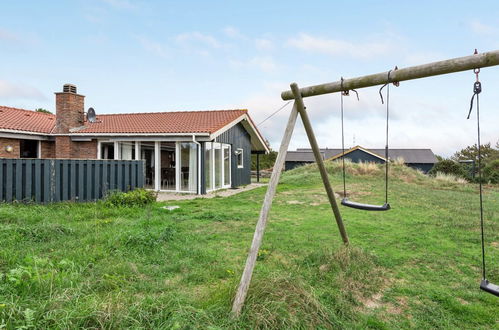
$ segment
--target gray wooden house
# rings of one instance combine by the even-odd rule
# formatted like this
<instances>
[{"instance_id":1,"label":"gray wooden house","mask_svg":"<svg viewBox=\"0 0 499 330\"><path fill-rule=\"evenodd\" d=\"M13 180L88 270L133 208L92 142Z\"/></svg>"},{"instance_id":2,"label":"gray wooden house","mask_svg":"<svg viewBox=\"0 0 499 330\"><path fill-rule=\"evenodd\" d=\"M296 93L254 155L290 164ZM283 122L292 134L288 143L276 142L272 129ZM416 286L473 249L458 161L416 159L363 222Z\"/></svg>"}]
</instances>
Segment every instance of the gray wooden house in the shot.
<instances>
[{"instance_id":1,"label":"gray wooden house","mask_svg":"<svg viewBox=\"0 0 499 330\"><path fill-rule=\"evenodd\" d=\"M403 159L404 163L411 168L418 169L426 173L432 168L437 161L437 159L431 149L389 149L388 156L389 160ZM364 162L383 163L386 161L385 156L385 149L369 149L357 146L350 149L346 150L344 155L345 159L349 159L353 162ZM285 170L289 170L300 166L315 162L315 158L311 149L303 148L298 148L297 151L288 151L285 162ZM342 149L332 149L326 148L321 150L322 159L330 160L341 159L342 155Z\"/></svg>"}]
</instances>

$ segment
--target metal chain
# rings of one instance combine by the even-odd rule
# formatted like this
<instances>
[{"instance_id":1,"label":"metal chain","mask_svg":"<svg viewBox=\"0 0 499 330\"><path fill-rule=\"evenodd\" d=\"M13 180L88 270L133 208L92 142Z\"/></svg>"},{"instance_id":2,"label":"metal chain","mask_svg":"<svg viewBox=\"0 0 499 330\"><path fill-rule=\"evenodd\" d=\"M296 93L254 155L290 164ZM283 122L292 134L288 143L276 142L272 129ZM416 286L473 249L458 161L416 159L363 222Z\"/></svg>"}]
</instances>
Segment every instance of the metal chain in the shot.
<instances>
[{"instance_id":1,"label":"metal chain","mask_svg":"<svg viewBox=\"0 0 499 330\"><path fill-rule=\"evenodd\" d=\"M385 203L388 204L388 195L389 173L389 159L388 155L389 141L389 96L390 98L389 90L390 84L393 83L397 87L399 86L399 82L396 81L392 82L390 76L393 71L398 69L397 65L393 70L389 70L387 76L387 83L382 86L379 90L379 94L383 105L384 101L382 91L384 87L387 87L386 98L387 96L386 105L386 126L385 161Z\"/></svg>"},{"instance_id":2,"label":"metal chain","mask_svg":"<svg viewBox=\"0 0 499 330\"><path fill-rule=\"evenodd\" d=\"M478 169L479 191L480 216L481 236L482 262L482 275L483 279L486 279L486 272L485 249L484 224L483 209L483 190L482 183L481 154L480 120L479 105L479 95L482 90L481 82L479 81L479 77L480 69L473 69L476 77L476 81L474 82L473 89L474 94L471 99L470 105L470 109L467 118L469 120L473 107L474 100L476 96L477 129L478 156Z\"/></svg>"},{"instance_id":3,"label":"metal chain","mask_svg":"<svg viewBox=\"0 0 499 330\"><path fill-rule=\"evenodd\" d=\"M349 95L349 91L343 91L343 82L344 80L342 76L341 79L341 90L342 90L340 94L341 102L341 122L342 142L342 162L343 182L343 198L346 198L346 177L345 162L344 155L345 157L344 136L344 109L343 96L345 95ZM358 93L357 96L358 98Z\"/></svg>"}]
</instances>

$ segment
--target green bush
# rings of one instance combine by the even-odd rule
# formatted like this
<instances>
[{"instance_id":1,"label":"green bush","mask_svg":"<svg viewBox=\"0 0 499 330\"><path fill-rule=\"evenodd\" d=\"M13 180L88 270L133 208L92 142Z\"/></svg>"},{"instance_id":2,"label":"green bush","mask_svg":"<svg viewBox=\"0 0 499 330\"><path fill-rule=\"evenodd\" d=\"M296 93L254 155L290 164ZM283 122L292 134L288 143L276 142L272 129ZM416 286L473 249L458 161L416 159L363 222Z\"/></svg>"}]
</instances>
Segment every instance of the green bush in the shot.
<instances>
[{"instance_id":1,"label":"green bush","mask_svg":"<svg viewBox=\"0 0 499 330\"><path fill-rule=\"evenodd\" d=\"M437 162L429 172L430 175L436 175L436 173L452 174L453 175L460 177L466 178L469 176L468 175L466 171L462 165L452 160L448 159L444 159L442 160Z\"/></svg>"},{"instance_id":2,"label":"green bush","mask_svg":"<svg viewBox=\"0 0 499 330\"><path fill-rule=\"evenodd\" d=\"M106 197L105 202L108 206L123 207L138 207L147 205L152 203L156 201L156 195L153 191L142 189L136 189L125 193L120 191L113 191Z\"/></svg>"},{"instance_id":3,"label":"green bush","mask_svg":"<svg viewBox=\"0 0 499 330\"><path fill-rule=\"evenodd\" d=\"M483 174L486 181L497 184L499 183L499 159L498 159L491 161L484 167Z\"/></svg>"}]
</instances>

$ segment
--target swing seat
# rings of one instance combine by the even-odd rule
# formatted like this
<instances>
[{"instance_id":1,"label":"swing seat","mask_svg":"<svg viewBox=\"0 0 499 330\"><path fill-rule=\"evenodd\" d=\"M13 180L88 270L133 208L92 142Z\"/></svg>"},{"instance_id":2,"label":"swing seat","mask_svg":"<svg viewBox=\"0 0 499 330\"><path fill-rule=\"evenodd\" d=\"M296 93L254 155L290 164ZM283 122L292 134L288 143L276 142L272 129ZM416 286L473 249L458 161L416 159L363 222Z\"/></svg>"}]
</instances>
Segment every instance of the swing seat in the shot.
<instances>
[{"instance_id":1,"label":"swing seat","mask_svg":"<svg viewBox=\"0 0 499 330\"><path fill-rule=\"evenodd\" d=\"M482 289L482 290L492 294L499 297L499 286L491 283L486 279L481 280L480 289Z\"/></svg>"},{"instance_id":2,"label":"swing seat","mask_svg":"<svg viewBox=\"0 0 499 330\"><path fill-rule=\"evenodd\" d=\"M342 199L341 204L345 206L357 209L369 211L386 211L391 209L390 204L386 203L382 205L376 205L359 203L351 201L346 198Z\"/></svg>"}]
</instances>

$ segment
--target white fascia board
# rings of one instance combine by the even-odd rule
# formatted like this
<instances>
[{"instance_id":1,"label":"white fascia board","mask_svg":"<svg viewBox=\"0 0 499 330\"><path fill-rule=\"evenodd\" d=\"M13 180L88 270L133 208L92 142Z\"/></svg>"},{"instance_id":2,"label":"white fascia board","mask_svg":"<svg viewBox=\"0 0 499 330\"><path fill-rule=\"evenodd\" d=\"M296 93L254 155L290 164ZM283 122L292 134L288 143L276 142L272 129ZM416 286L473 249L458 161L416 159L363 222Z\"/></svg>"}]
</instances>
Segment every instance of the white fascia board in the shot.
<instances>
[{"instance_id":1,"label":"white fascia board","mask_svg":"<svg viewBox=\"0 0 499 330\"><path fill-rule=\"evenodd\" d=\"M0 137L5 138L20 139L41 140L49 140L49 134L32 132L20 131L14 130L0 129Z\"/></svg>"},{"instance_id":2,"label":"white fascia board","mask_svg":"<svg viewBox=\"0 0 499 330\"><path fill-rule=\"evenodd\" d=\"M213 140L220 135L234 126L238 123L244 121L243 125L246 124L245 126L249 126L252 130L248 130L250 135L257 138L261 145L264 149L266 153L271 152L263 139L263 138L255 127L247 114L243 114L235 120L210 135L210 140Z\"/></svg>"},{"instance_id":3,"label":"white fascia board","mask_svg":"<svg viewBox=\"0 0 499 330\"><path fill-rule=\"evenodd\" d=\"M192 142L192 135L190 136L183 136L161 137L149 137L145 136L125 137L118 137L120 136L112 137L105 137L105 140L112 141L148 141L152 142L156 141L163 142L175 142L179 141L184 142ZM204 137L198 138L197 136L196 141L201 142L205 141L209 141L208 137ZM102 137L93 137L93 138L103 140Z\"/></svg>"},{"instance_id":4,"label":"white fascia board","mask_svg":"<svg viewBox=\"0 0 499 330\"><path fill-rule=\"evenodd\" d=\"M156 137L160 138L164 136L177 136L181 137L188 136L192 141L192 136L209 136L209 133L72 133L68 134L51 134L58 137L58 135L65 136L89 136L97 138L100 137Z\"/></svg>"}]
</instances>

